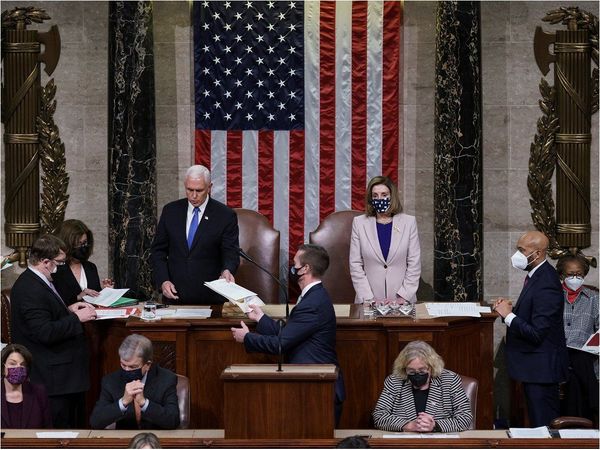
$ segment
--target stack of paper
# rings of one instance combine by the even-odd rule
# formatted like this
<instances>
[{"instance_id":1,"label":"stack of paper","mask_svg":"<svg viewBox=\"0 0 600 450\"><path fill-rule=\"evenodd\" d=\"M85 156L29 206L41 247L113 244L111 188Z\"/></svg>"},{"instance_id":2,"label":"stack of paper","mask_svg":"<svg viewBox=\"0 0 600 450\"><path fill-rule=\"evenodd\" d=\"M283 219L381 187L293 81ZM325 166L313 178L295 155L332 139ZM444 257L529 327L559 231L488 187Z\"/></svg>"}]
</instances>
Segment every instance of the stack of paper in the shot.
<instances>
[{"instance_id":1,"label":"stack of paper","mask_svg":"<svg viewBox=\"0 0 600 450\"><path fill-rule=\"evenodd\" d=\"M133 307L134 308L118 308L96 309L96 314L97 318L96 320L112 319L119 318L127 318L135 312L136 312L137 308Z\"/></svg>"},{"instance_id":2,"label":"stack of paper","mask_svg":"<svg viewBox=\"0 0 600 450\"><path fill-rule=\"evenodd\" d=\"M426 303L427 313L432 317L455 317L459 316L474 317L481 317L481 313L490 313L491 311L490 307L486 306L481 306L477 303L451 302L453 303Z\"/></svg>"},{"instance_id":3,"label":"stack of paper","mask_svg":"<svg viewBox=\"0 0 600 450\"><path fill-rule=\"evenodd\" d=\"M123 296L129 289L128 288L122 289L104 288L97 297L88 296L84 296L83 300L89 303L97 305L107 307L120 306L124 303L119 301Z\"/></svg>"},{"instance_id":4,"label":"stack of paper","mask_svg":"<svg viewBox=\"0 0 600 450\"><path fill-rule=\"evenodd\" d=\"M253 292L234 283L228 282L224 279L219 279L214 281L203 283L208 287L219 294L226 298L232 303L238 306L244 313L248 313L250 310L249 305L253 304L260 306L264 306L264 302Z\"/></svg>"},{"instance_id":5,"label":"stack of paper","mask_svg":"<svg viewBox=\"0 0 600 450\"><path fill-rule=\"evenodd\" d=\"M550 432L546 426L542 426L535 428L509 428L508 435L512 438L551 438Z\"/></svg>"}]
</instances>

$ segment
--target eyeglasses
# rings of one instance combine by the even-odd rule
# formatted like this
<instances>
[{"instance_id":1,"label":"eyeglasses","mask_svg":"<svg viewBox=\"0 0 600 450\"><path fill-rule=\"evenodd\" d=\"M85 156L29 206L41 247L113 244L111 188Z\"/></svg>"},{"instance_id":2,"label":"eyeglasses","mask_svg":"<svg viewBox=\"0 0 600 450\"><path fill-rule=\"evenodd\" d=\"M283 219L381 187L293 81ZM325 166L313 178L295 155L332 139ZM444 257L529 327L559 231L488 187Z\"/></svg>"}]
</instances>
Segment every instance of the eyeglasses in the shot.
<instances>
[{"instance_id":1,"label":"eyeglasses","mask_svg":"<svg viewBox=\"0 0 600 450\"><path fill-rule=\"evenodd\" d=\"M65 265L65 261L64 260L60 261L60 260L53 259L52 261L58 266L62 266Z\"/></svg>"},{"instance_id":2,"label":"eyeglasses","mask_svg":"<svg viewBox=\"0 0 600 450\"><path fill-rule=\"evenodd\" d=\"M406 371L407 375L423 375L428 374L428 371L426 370L421 370L417 371L413 370L408 370Z\"/></svg>"}]
</instances>

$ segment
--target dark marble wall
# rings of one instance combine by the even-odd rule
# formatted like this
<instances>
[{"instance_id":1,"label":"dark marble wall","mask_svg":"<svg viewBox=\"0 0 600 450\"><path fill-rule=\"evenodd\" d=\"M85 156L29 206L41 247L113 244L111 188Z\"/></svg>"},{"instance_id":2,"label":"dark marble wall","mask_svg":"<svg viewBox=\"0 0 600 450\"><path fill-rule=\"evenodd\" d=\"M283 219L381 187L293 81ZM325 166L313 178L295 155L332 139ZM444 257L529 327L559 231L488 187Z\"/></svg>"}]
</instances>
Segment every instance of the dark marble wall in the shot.
<instances>
[{"instance_id":1,"label":"dark marble wall","mask_svg":"<svg viewBox=\"0 0 600 450\"><path fill-rule=\"evenodd\" d=\"M129 287L137 297L146 297L152 294L151 271L149 265L149 250L155 232L156 220L156 166L153 31L152 2L121 1L110 3L109 8L109 169L109 237L110 259L117 287Z\"/></svg>"},{"instance_id":2,"label":"dark marble wall","mask_svg":"<svg viewBox=\"0 0 600 450\"><path fill-rule=\"evenodd\" d=\"M436 301L479 301L483 296L482 169L481 64L480 37L480 2L439 1L436 14L436 55L434 171L434 288Z\"/></svg>"}]
</instances>

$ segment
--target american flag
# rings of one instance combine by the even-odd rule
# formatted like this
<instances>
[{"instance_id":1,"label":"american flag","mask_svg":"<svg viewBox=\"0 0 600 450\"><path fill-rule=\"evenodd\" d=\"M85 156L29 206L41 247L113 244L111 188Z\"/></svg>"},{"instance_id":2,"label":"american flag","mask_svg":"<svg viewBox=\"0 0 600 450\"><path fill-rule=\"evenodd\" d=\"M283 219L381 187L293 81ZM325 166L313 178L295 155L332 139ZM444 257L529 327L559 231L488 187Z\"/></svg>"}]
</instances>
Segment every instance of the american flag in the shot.
<instances>
[{"instance_id":1,"label":"american flag","mask_svg":"<svg viewBox=\"0 0 600 450\"><path fill-rule=\"evenodd\" d=\"M194 3L195 113L195 162L210 167L214 182L211 196L231 206L256 210L267 217L281 233L280 265L282 278L287 278L288 264L298 245L308 241L308 233L314 230L323 218L335 211L349 209L363 209L364 192L369 178L383 173L397 181L399 152L402 144L401 122L402 68L402 1L313 2L275 1L205 1Z\"/></svg>"}]
</instances>

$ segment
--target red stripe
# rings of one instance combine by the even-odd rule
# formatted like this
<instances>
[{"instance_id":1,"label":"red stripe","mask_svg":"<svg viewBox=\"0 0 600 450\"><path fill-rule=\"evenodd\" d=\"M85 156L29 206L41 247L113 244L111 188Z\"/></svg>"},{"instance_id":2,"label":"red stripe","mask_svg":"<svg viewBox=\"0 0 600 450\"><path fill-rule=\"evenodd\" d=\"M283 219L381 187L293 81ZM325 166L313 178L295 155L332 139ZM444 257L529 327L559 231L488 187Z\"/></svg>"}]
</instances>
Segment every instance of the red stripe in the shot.
<instances>
[{"instance_id":1,"label":"red stripe","mask_svg":"<svg viewBox=\"0 0 600 450\"><path fill-rule=\"evenodd\" d=\"M195 129L195 143L194 164L201 164L210 169L211 165L211 130L203 130Z\"/></svg>"},{"instance_id":2,"label":"red stripe","mask_svg":"<svg viewBox=\"0 0 600 450\"><path fill-rule=\"evenodd\" d=\"M401 141L400 124L400 106L402 87L401 70L402 22L402 2L389 1L384 3L383 30L383 84L382 88L383 94L382 102L384 113L382 119L382 174L390 177L396 182L398 177L399 155Z\"/></svg>"},{"instance_id":3,"label":"red stripe","mask_svg":"<svg viewBox=\"0 0 600 450\"><path fill-rule=\"evenodd\" d=\"M258 211L267 217L269 221L273 224L274 188L274 132L270 130L268 131L259 131L258 136Z\"/></svg>"},{"instance_id":4,"label":"red stripe","mask_svg":"<svg viewBox=\"0 0 600 450\"><path fill-rule=\"evenodd\" d=\"M320 5L320 170L319 193L319 214L321 221L335 210L335 90L335 11L336 7L335 2L322 1Z\"/></svg>"},{"instance_id":5,"label":"red stripe","mask_svg":"<svg viewBox=\"0 0 600 450\"><path fill-rule=\"evenodd\" d=\"M232 208L241 208L242 206L242 148L242 131L238 130L227 132L227 204Z\"/></svg>"},{"instance_id":6,"label":"red stripe","mask_svg":"<svg viewBox=\"0 0 600 450\"><path fill-rule=\"evenodd\" d=\"M366 184L366 141L367 129L366 125L367 79L367 1L354 1L352 5L352 173L351 204L353 209L359 210L363 208L363 201Z\"/></svg>"}]
</instances>

